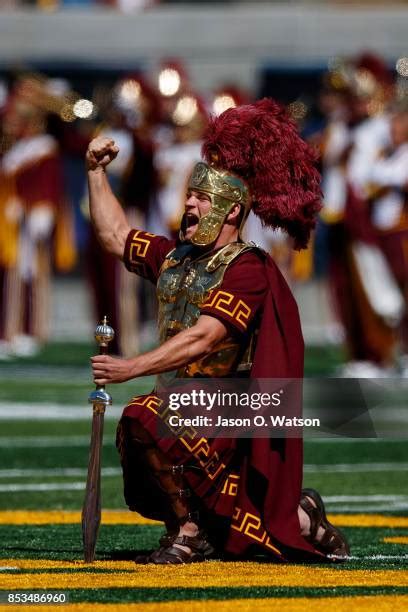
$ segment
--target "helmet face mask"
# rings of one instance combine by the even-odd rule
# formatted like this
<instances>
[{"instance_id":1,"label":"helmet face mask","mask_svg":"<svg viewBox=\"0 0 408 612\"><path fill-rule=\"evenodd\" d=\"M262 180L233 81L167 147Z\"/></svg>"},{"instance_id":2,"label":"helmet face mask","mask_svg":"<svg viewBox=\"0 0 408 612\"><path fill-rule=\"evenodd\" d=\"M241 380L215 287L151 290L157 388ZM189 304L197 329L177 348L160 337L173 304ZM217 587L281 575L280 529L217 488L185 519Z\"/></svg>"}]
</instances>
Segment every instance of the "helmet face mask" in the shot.
<instances>
[{"instance_id":1,"label":"helmet face mask","mask_svg":"<svg viewBox=\"0 0 408 612\"><path fill-rule=\"evenodd\" d=\"M230 173L216 169L200 161L194 168L188 184L188 188L208 195L211 202L211 207L208 213L199 218L198 226L190 241L195 246L205 246L213 244L217 239L228 215L237 203L246 209L242 217L240 231L249 213L249 205L250 201L248 187L242 179ZM185 240L183 228L180 232L180 240Z\"/></svg>"}]
</instances>

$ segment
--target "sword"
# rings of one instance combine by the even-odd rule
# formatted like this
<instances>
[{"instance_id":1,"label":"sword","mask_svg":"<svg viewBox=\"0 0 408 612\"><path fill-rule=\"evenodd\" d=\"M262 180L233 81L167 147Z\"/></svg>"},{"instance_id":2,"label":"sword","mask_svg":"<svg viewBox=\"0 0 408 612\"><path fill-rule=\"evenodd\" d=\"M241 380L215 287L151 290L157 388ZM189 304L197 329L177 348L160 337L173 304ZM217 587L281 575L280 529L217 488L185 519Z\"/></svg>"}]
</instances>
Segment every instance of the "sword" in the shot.
<instances>
[{"instance_id":1,"label":"sword","mask_svg":"<svg viewBox=\"0 0 408 612\"><path fill-rule=\"evenodd\" d=\"M103 386L97 385L95 390L90 393L88 403L93 404L93 416L86 489L82 512L82 530L84 557L85 562L90 563L94 562L96 544L101 517L101 489L100 485L101 471L101 454L103 437L104 415L106 406L112 404L112 399ZM108 343L114 338L114 329L107 324L107 317L105 316L101 324L95 328L95 339L99 345L101 354L107 354Z\"/></svg>"}]
</instances>

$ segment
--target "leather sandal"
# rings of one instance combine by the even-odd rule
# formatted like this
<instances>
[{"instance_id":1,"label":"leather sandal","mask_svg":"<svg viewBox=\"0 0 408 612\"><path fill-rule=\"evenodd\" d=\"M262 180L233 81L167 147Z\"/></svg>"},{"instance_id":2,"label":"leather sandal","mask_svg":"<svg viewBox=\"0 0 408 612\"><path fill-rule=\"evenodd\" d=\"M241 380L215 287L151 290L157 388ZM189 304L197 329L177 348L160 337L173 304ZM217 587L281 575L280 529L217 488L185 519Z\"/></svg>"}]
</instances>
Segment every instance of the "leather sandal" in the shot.
<instances>
[{"instance_id":1,"label":"leather sandal","mask_svg":"<svg viewBox=\"0 0 408 612\"><path fill-rule=\"evenodd\" d=\"M305 511L310 520L310 534L304 538L313 545L318 550L334 561L346 561L350 554L350 549L347 540L342 532L332 525L327 518L323 501L321 497L317 491L313 489L303 489L300 504L301 508ZM322 538L317 541L317 534L320 527L324 530ZM311 504L312 499L315 505Z\"/></svg>"},{"instance_id":2,"label":"leather sandal","mask_svg":"<svg viewBox=\"0 0 408 612\"><path fill-rule=\"evenodd\" d=\"M205 531L200 529L196 536L179 535L173 531L169 531L160 538L160 547L149 555L137 556L134 561L138 564L184 564L188 563L201 562L209 558L214 554L215 550L211 543L208 540ZM187 522L193 522L197 524L199 519L199 512L190 512L178 520L180 527ZM182 549L180 546L188 547L191 552Z\"/></svg>"},{"instance_id":3,"label":"leather sandal","mask_svg":"<svg viewBox=\"0 0 408 612\"><path fill-rule=\"evenodd\" d=\"M208 541L203 532L200 532L194 537L184 535L175 537L170 546L162 548L152 553L149 558L149 563L160 564L185 564L189 563L202 562L214 553L214 549ZM189 548L191 552L186 551L174 545L184 546Z\"/></svg>"},{"instance_id":4,"label":"leather sandal","mask_svg":"<svg viewBox=\"0 0 408 612\"><path fill-rule=\"evenodd\" d=\"M174 537L168 546L162 546L157 550L146 556L136 558L135 562L139 564L184 564L202 562L209 558L214 553L215 549L207 539L204 532L200 531L195 537L183 535ZM182 549L178 546L184 546L189 548L191 552Z\"/></svg>"}]
</instances>

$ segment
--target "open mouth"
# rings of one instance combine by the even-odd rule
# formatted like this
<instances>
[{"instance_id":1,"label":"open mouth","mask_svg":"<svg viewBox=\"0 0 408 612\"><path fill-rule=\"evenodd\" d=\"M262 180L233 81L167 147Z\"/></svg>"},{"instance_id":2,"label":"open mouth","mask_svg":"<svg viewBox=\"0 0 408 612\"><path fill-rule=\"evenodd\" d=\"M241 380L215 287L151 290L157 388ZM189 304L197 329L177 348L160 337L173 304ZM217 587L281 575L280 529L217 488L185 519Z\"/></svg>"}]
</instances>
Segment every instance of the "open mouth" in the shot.
<instances>
[{"instance_id":1,"label":"open mouth","mask_svg":"<svg viewBox=\"0 0 408 612\"><path fill-rule=\"evenodd\" d=\"M185 234L189 227L193 227L198 224L198 223L200 219L195 214L191 213L184 213L183 217L181 221L181 231Z\"/></svg>"},{"instance_id":2,"label":"open mouth","mask_svg":"<svg viewBox=\"0 0 408 612\"><path fill-rule=\"evenodd\" d=\"M185 216L185 224L186 228L196 225L199 221L199 217L196 215L192 213L186 213Z\"/></svg>"},{"instance_id":3,"label":"open mouth","mask_svg":"<svg viewBox=\"0 0 408 612\"><path fill-rule=\"evenodd\" d=\"M185 236L189 228L191 228L197 226L199 222L199 217L196 215L192 213L184 213L183 217L182 217L180 229L181 229L181 233Z\"/></svg>"}]
</instances>

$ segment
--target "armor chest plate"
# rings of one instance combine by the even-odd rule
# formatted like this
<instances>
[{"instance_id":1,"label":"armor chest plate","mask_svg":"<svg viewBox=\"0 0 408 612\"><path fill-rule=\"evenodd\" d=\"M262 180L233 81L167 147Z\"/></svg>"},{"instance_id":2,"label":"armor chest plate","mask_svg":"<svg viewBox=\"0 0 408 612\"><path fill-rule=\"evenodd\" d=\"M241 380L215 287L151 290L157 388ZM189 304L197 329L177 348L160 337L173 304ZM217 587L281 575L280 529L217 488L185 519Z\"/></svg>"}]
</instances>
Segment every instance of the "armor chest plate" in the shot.
<instances>
[{"instance_id":1,"label":"armor chest plate","mask_svg":"<svg viewBox=\"0 0 408 612\"><path fill-rule=\"evenodd\" d=\"M234 243L225 246L214 254L197 256L197 250L188 245L182 245L169 254L164 263L157 284L157 294L159 305L158 321L160 341L162 343L184 329L192 327L197 321L200 315L200 305L207 300L210 291L221 285L227 267L238 255L252 246L240 243ZM165 386L177 377L221 377L233 375L237 372L249 371L255 339L256 329L239 342L238 337L228 337L215 346L211 353L179 370L163 373L158 376L157 383Z\"/></svg>"},{"instance_id":2,"label":"armor chest plate","mask_svg":"<svg viewBox=\"0 0 408 612\"><path fill-rule=\"evenodd\" d=\"M193 260L188 255L180 261L171 257L166 260L157 284L157 295L159 303L159 331L161 343L176 333L195 324L200 314L199 306L208 297L209 291L221 284L226 266L220 266L215 270L210 272L207 267L210 257L208 256Z\"/></svg>"}]
</instances>

